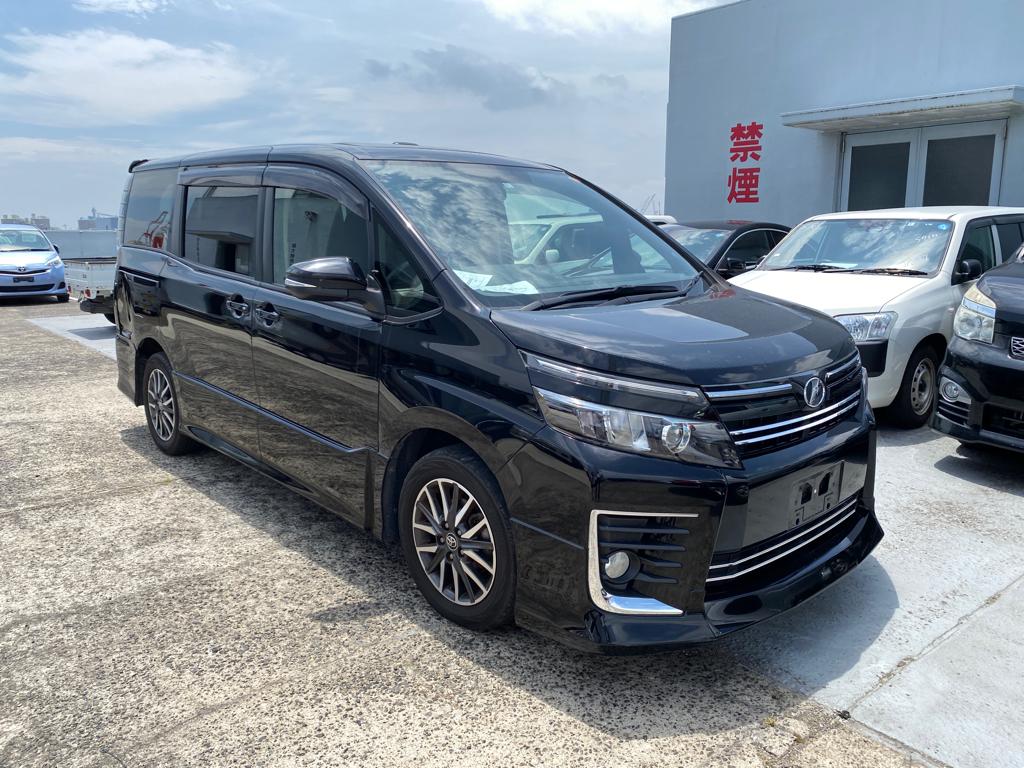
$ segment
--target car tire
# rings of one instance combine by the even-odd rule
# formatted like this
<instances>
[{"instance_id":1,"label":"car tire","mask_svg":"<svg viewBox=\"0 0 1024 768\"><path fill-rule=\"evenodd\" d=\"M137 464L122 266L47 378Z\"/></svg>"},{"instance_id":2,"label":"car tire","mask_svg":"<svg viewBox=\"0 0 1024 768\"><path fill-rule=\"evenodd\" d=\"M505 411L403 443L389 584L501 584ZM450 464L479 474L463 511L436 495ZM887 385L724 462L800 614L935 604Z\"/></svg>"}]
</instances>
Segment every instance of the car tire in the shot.
<instances>
[{"instance_id":1,"label":"car tire","mask_svg":"<svg viewBox=\"0 0 1024 768\"><path fill-rule=\"evenodd\" d=\"M65 293L57 295L57 299L58 303L65 303L69 302L70 298L69 294L65 292Z\"/></svg>"},{"instance_id":2,"label":"car tire","mask_svg":"<svg viewBox=\"0 0 1024 768\"><path fill-rule=\"evenodd\" d=\"M111 312L112 313L103 313L106 320L112 324L116 324L116 319L115 314Z\"/></svg>"},{"instance_id":3,"label":"car tire","mask_svg":"<svg viewBox=\"0 0 1024 768\"><path fill-rule=\"evenodd\" d=\"M907 428L915 428L923 426L928 420L934 408L938 391L938 371L940 360L938 352L931 345L922 345L914 351L906 367L900 389L892 405L891 411L895 422L900 426Z\"/></svg>"},{"instance_id":4,"label":"car tire","mask_svg":"<svg viewBox=\"0 0 1024 768\"><path fill-rule=\"evenodd\" d=\"M512 622L515 596L516 568L511 528L506 507L496 480L479 458L464 446L448 446L420 458L408 473L402 487L398 510L401 547L410 574L429 604L442 616L465 627L480 631L502 627Z\"/></svg>"},{"instance_id":5,"label":"car tire","mask_svg":"<svg viewBox=\"0 0 1024 768\"><path fill-rule=\"evenodd\" d=\"M178 396L174 386L172 369L168 360L162 353L155 353L147 359L143 379L143 398L147 424L151 437L156 445L163 453L174 456L195 452L200 445L180 430L180 408Z\"/></svg>"}]
</instances>

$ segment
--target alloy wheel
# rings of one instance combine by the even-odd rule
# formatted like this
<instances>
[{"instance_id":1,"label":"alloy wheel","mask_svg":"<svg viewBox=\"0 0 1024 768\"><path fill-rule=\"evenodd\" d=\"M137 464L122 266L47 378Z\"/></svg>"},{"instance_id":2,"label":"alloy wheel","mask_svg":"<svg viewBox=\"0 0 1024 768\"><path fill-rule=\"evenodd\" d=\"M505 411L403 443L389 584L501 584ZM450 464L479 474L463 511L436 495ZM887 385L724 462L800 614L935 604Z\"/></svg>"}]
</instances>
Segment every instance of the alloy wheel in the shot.
<instances>
[{"instance_id":1,"label":"alloy wheel","mask_svg":"<svg viewBox=\"0 0 1024 768\"><path fill-rule=\"evenodd\" d=\"M934 396L936 375L935 366L932 360L926 357L918 363L911 380L910 397L911 406L915 414L921 416L930 410Z\"/></svg>"},{"instance_id":2,"label":"alloy wheel","mask_svg":"<svg viewBox=\"0 0 1024 768\"><path fill-rule=\"evenodd\" d=\"M170 383L164 371L159 368L154 368L150 374L147 389L147 408L153 428L160 440L166 442L173 438L176 410Z\"/></svg>"},{"instance_id":3,"label":"alloy wheel","mask_svg":"<svg viewBox=\"0 0 1024 768\"><path fill-rule=\"evenodd\" d=\"M494 584L496 560L492 531L478 501L463 485L451 479L439 478L426 483L418 493L412 511L413 541L419 562L435 589L450 601L463 606L475 605L486 597Z\"/></svg>"}]
</instances>

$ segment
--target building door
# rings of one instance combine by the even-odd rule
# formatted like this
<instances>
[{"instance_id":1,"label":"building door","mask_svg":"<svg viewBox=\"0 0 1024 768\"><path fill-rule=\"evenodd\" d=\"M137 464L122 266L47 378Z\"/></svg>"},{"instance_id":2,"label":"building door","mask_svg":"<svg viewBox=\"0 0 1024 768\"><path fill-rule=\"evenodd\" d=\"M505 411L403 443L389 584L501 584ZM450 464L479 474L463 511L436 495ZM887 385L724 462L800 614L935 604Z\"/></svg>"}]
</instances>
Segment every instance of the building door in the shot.
<instances>
[{"instance_id":1,"label":"building door","mask_svg":"<svg viewBox=\"0 0 1024 768\"><path fill-rule=\"evenodd\" d=\"M841 210L865 210L879 208L927 205L995 205L998 201L1000 177L1006 122L1001 120L849 135L845 137L844 147Z\"/></svg>"}]
</instances>

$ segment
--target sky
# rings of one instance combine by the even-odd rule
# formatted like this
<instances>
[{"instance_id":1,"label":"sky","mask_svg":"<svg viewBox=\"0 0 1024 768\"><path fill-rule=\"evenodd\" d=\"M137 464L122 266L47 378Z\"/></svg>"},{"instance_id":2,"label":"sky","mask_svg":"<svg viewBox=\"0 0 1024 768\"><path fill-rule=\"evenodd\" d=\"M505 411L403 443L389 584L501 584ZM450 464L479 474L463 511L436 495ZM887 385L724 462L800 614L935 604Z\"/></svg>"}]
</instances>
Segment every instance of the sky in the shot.
<instances>
[{"instance_id":1,"label":"sky","mask_svg":"<svg viewBox=\"0 0 1024 768\"><path fill-rule=\"evenodd\" d=\"M54 226L72 226L92 208L116 214L129 161L224 147L308 141L401 141L505 154L559 165L587 177L633 205L658 210L664 193L664 152L671 16L717 4L720 0L180 0L5 0L0 52L0 213L50 215Z\"/></svg>"}]
</instances>

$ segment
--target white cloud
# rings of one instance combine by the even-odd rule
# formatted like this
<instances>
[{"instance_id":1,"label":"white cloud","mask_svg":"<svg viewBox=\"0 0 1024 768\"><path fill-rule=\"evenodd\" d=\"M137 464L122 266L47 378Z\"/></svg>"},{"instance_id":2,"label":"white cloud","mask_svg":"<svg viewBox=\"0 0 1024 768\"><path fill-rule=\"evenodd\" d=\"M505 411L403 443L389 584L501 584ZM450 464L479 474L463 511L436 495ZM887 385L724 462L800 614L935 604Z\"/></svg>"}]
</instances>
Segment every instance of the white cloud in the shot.
<instances>
[{"instance_id":1,"label":"white cloud","mask_svg":"<svg viewBox=\"0 0 1024 768\"><path fill-rule=\"evenodd\" d=\"M92 13L117 13L133 15L143 15L161 10L169 5L169 0L75 0L73 5L76 10Z\"/></svg>"},{"instance_id":2,"label":"white cloud","mask_svg":"<svg viewBox=\"0 0 1024 768\"><path fill-rule=\"evenodd\" d=\"M65 125L147 123L176 112L202 109L245 95L257 81L257 73L239 61L234 49L223 44L202 48L179 47L159 39L141 37L125 32L91 29L61 35L24 33L6 36L13 48L0 49L0 59L22 72L15 74L0 74L0 95L29 97L33 107L14 111L7 117L27 122Z\"/></svg>"},{"instance_id":3,"label":"white cloud","mask_svg":"<svg viewBox=\"0 0 1024 768\"><path fill-rule=\"evenodd\" d=\"M532 30L538 29L572 36L583 33L614 33L624 31L650 33L668 32L672 16L721 4L721 0L592 0L474 0L484 5L495 17L521 29Z\"/></svg>"}]
</instances>

